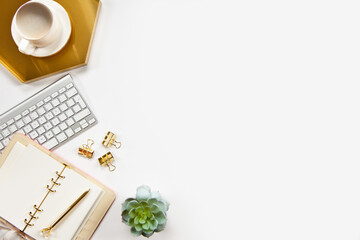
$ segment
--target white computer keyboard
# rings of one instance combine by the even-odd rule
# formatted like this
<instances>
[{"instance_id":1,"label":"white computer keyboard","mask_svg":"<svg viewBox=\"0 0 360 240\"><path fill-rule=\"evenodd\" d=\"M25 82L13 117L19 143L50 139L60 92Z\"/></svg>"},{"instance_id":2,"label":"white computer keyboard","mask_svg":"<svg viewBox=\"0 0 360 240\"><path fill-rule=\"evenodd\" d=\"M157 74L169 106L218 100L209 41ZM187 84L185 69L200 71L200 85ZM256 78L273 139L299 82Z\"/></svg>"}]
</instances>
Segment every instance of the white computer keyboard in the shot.
<instances>
[{"instance_id":1,"label":"white computer keyboard","mask_svg":"<svg viewBox=\"0 0 360 240\"><path fill-rule=\"evenodd\" d=\"M67 75L60 79L4 113L0 117L0 154L15 132L21 132L49 149L53 149L68 140L79 134L97 122L96 118L86 103L76 87L71 76Z\"/></svg>"}]
</instances>

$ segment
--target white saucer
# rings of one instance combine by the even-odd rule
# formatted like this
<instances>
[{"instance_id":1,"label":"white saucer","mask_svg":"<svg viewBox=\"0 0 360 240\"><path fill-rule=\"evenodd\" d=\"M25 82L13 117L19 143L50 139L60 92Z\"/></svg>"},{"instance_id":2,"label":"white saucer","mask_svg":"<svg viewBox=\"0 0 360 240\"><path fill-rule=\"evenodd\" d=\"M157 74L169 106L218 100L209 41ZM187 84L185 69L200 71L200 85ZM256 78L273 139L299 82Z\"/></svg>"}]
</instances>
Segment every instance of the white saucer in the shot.
<instances>
[{"instance_id":1,"label":"white saucer","mask_svg":"<svg viewBox=\"0 0 360 240\"><path fill-rule=\"evenodd\" d=\"M70 19L66 11L61 5L56 2L52 0L31 0L35 2L40 2L47 5L51 7L58 13L55 15L59 17L59 21L62 25L63 32L58 40L50 45L45 47L40 48L36 48L34 52L30 55L32 56L39 57L45 57L50 56L58 52L65 46L69 39L71 34L71 24ZM11 29L12 36L16 44L18 45L21 39L21 37L15 29L14 19L12 22Z\"/></svg>"}]
</instances>

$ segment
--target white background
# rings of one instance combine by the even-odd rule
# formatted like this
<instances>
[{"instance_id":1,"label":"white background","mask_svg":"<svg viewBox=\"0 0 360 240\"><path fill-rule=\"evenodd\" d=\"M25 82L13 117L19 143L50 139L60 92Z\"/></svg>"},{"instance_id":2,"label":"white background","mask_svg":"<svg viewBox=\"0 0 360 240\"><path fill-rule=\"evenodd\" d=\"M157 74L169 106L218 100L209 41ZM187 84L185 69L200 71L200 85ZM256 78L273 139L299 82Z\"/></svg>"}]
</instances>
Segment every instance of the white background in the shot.
<instances>
[{"instance_id":1,"label":"white background","mask_svg":"<svg viewBox=\"0 0 360 240\"><path fill-rule=\"evenodd\" d=\"M94 235L93 239L133 239L127 226L121 222L121 203L128 197L133 197L139 185L146 184L159 191L171 204L168 214L168 225L164 232L151 236L155 240L238 239L251 240L269 239L284 240L360 240L360 116L359 111L360 47L360 2L353 0L304 0L300 1L232 0L103 0L102 6L88 66L71 71L78 86L100 121L96 126L54 151L113 189L117 192L117 199ZM28 84L21 83L1 66L0 113L49 84L62 75L41 80ZM106 152L100 143L108 129L117 134L124 147L110 150L116 157L117 170L112 173L99 166L96 159L88 160L78 156L75 150L89 138L96 140L95 153L100 156Z\"/></svg>"}]
</instances>

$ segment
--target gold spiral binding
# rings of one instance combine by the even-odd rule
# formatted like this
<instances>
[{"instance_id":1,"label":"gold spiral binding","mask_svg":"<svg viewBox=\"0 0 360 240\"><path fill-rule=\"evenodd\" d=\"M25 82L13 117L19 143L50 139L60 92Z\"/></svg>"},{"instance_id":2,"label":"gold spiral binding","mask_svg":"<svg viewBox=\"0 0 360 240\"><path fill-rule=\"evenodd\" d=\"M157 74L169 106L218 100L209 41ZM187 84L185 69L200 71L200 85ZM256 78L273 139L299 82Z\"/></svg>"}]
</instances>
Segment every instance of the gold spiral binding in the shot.
<instances>
[{"instance_id":1,"label":"gold spiral binding","mask_svg":"<svg viewBox=\"0 0 360 240\"><path fill-rule=\"evenodd\" d=\"M24 221L26 224L26 226L30 226L31 227L35 225L30 223L30 222L32 219L29 221L26 219ZM23 232L25 230L24 228Z\"/></svg>"},{"instance_id":2,"label":"gold spiral binding","mask_svg":"<svg viewBox=\"0 0 360 240\"><path fill-rule=\"evenodd\" d=\"M62 184L57 182L53 179L55 178L51 178L51 182L58 186L59 186L61 185Z\"/></svg>"},{"instance_id":3,"label":"gold spiral binding","mask_svg":"<svg viewBox=\"0 0 360 240\"><path fill-rule=\"evenodd\" d=\"M62 175L65 169L70 167L65 164L62 165L64 166L60 173L57 171L54 173L58 176L57 177L54 181L54 178L51 178L52 185L46 185L47 192L43 199L39 205L33 205L34 210L35 208L35 213L29 212L30 219L29 220L27 219L24 220L25 224L25 226L23 230L21 231L23 232L25 231L27 227L31 227L35 225L32 223L32 220L35 220L39 218L36 214L43 211L44 210L40 208L50 193L54 193L57 191L54 189L52 189L56 186L60 186L59 179L63 179L66 177Z\"/></svg>"},{"instance_id":4,"label":"gold spiral binding","mask_svg":"<svg viewBox=\"0 0 360 240\"><path fill-rule=\"evenodd\" d=\"M62 173L63 172L60 173L59 174L57 170L56 172L56 176L57 174L58 178L60 178L64 179L66 177L61 175Z\"/></svg>"},{"instance_id":5,"label":"gold spiral binding","mask_svg":"<svg viewBox=\"0 0 360 240\"><path fill-rule=\"evenodd\" d=\"M52 189L55 184L55 182L51 188L48 184L46 187L48 190L48 191L52 192L56 192L57 191Z\"/></svg>"},{"instance_id":6,"label":"gold spiral binding","mask_svg":"<svg viewBox=\"0 0 360 240\"><path fill-rule=\"evenodd\" d=\"M34 219L39 219L37 218L39 217L35 216L35 213L29 212L29 216Z\"/></svg>"},{"instance_id":7,"label":"gold spiral binding","mask_svg":"<svg viewBox=\"0 0 360 240\"><path fill-rule=\"evenodd\" d=\"M43 212L43 209L41 209L38 207L37 207L36 203L33 207L35 207L33 208L39 212Z\"/></svg>"}]
</instances>

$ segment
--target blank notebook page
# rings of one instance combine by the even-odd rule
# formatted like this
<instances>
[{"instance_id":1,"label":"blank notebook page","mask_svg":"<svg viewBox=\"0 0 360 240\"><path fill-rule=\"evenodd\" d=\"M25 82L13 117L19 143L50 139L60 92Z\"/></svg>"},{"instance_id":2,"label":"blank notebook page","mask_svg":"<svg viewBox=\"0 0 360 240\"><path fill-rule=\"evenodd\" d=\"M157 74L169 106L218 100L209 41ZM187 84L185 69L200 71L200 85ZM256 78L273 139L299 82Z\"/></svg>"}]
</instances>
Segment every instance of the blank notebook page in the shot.
<instances>
[{"instance_id":1,"label":"blank notebook page","mask_svg":"<svg viewBox=\"0 0 360 240\"><path fill-rule=\"evenodd\" d=\"M0 206L0 215L21 230L25 227L24 219L30 219L29 212L35 213L34 204L39 205L47 193L46 185L52 186L51 178L57 179L56 170L60 173L64 166L60 163L38 149L31 145L25 146L17 142L0 170L0 195L2 199ZM56 192L50 193L40 208L44 210L35 214L38 218L31 221L34 226L26 228L25 232L34 238L39 239L46 239L41 233L41 230L50 226L55 219L59 216L85 191L89 189L91 190L80 202L51 232L49 239L59 240L74 239L83 227L103 195L103 190L71 169L67 168L62 172L65 178L58 181L62 185L53 187Z\"/></svg>"}]
</instances>

